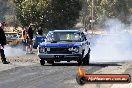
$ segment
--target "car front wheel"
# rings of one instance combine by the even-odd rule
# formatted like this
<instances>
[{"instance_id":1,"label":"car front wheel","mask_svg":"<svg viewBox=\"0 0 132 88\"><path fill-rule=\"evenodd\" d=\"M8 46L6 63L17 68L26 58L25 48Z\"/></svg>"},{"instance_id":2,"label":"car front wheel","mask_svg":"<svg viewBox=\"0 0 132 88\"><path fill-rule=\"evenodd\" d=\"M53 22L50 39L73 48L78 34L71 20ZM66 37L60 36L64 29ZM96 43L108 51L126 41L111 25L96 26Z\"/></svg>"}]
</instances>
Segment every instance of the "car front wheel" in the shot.
<instances>
[{"instance_id":1,"label":"car front wheel","mask_svg":"<svg viewBox=\"0 0 132 88\"><path fill-rule=\"evenodd\" d=\"M89 65L90 54L88 52L85 57L83 59L83 64L85 65Z\"/></svg>"},{"instance_id":2,"label":"car front wheel","mask_svg":"<svg viewBox=\"0 0 132 88\"><path fill-rule=\"evenodd\" d=\"M78 61L77 61L79 66L82 65L82 60L80 59L82 58L78 59Z\"/></svg>"},{"instance_id":3,"label":"car front wheel","mask_svg":"<svg viewBox=\"0 0 132 88\"><path fill-rule=\"evenodd\" d=\"M45 61L41 59L40 59L40 63L43 67L45 63Z\"/></svg>"}]
</instances>

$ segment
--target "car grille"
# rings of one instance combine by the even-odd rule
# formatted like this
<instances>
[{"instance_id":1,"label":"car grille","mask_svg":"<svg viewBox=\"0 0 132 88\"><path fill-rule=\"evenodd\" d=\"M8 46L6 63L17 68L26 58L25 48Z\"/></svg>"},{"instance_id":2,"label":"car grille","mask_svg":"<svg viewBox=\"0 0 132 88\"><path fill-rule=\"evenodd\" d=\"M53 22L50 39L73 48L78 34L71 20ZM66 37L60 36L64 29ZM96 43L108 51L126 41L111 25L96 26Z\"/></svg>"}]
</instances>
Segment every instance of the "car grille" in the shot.
<instances>
[{"instance_id":1,"label":"car grille","mask_svg":"<svg viewBox=\"0 0 132 88\"><path fill-rule=\"evenodd\" d=\"M72 54L72 52L68 50L70 48L62 48L58 47L60 48L50 48L50 51L47 51L47 54Z\"/></svg>"}]
</instances>

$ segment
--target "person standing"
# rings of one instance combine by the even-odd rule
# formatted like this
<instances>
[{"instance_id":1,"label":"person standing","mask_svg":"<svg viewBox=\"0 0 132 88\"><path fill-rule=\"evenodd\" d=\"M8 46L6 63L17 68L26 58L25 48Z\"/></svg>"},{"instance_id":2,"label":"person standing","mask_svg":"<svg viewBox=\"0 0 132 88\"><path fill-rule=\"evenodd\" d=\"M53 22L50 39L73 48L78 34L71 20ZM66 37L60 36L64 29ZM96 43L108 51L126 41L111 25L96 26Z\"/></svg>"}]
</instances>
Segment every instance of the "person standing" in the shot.
<instances>
[{"instance_id":1,"label":"person standing","mask_svg":"<svg viewBox=\"0 0 132 88\"><path fill-rule=\"evenodd\" d=\"M26 28L23 28L22 33L21 39L22 38L23 50L27 52L26 50L27 42L26 43L27 36L27 32Z\"/></svg>"},{"instance_id":2,"label":"person standing","mask_svg":"<svg viewBox=\"0 0 132 88\"><path fill-rule=\"evenodd\" d=\"M28 51L28 47L30 51L29 52L29 53L33 53L32 48L33 50L33 32L32 25L30 24L28 29L27 32L27 42L28 46L26 47L26 51Z\"/></svg>"},{"instance_id":3,"label":"person standing","mask_svg":"<svg viewBox=\"0 0 132 88\"><path fill-rule=\"evenodd\" d=\"M0 23L0 49L1 59L3 64L9 64L11 62L7 62L6 59L4 52L4 45L6 45L6 38L3 28L4 30L5 22L1 22L3 23Z\"/></svg>"},{"instance_id":4,"label":"person standing","mask_svg":"<svg viewBox=\"0 0 132 88\"><path fill-rule=\"evenodd\" d=\"M43 42L45 41L45 35L43 35L43 30L40 28L39 28L36 33L36 36L34 37L33 48L37 49L38 45Z\"/></svg>"}]
</instances>

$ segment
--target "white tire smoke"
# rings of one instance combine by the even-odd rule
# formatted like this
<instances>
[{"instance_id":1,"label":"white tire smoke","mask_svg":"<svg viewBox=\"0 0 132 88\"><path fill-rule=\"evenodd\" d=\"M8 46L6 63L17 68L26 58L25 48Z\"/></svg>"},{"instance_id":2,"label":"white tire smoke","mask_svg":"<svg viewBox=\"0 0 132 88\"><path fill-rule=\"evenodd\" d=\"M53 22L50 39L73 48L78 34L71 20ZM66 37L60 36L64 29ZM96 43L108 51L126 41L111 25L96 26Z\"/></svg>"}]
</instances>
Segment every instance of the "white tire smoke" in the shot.
<instances>
[{"instance_id":1,"label":"white tire smoke","mask_svg":"<svg viewBox=\"0 0 132 88\"><path fill-rule=\"evenodd\" d=\"M105 30L106 30L108 34L100 36L97 40L94 46L92 46L91 55L91 62L113 62L132 61L132 36L131 32L127 32L131 29L132 29L132 24L128 26L128 25L123 24L122 22L117 19L110 19L105 22Z\"/></svg>"},{"instance_id":2,"label":"white tire smoke","mask_svg":"<svg viewBox=\"0 0 132 88\"><path fill-rule=\"evenodd\" d=\"M24 52L22 46L20 46L12 47L7 45L7 46L4 47L6 57L11 56L18 56L26 54L25 53L25 50Z\"/></svg>"}]
</instances>

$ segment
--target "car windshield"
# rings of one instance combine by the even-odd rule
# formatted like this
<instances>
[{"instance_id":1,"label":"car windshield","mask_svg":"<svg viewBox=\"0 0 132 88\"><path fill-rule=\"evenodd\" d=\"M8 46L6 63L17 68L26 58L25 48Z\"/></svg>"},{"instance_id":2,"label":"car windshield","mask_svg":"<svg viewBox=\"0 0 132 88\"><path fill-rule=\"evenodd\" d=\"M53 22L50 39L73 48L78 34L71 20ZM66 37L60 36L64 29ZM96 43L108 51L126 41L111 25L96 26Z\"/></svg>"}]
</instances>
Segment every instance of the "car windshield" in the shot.
<instances>
[{"instance_id":1,"label":"car windshield","mask_svg":"<svg viewBox=\"0 0 132 88\"><path fill-rule=\"evenodd\" d=\"M54 32L50 34L47 36L48 41L55 41L53 42L63 41L73 42L77 41L75 42L80 41L80 33L76 32Z\"/></svg>"}]
</instances>

